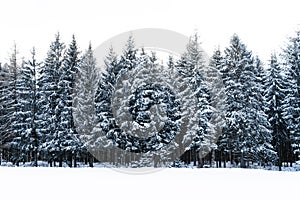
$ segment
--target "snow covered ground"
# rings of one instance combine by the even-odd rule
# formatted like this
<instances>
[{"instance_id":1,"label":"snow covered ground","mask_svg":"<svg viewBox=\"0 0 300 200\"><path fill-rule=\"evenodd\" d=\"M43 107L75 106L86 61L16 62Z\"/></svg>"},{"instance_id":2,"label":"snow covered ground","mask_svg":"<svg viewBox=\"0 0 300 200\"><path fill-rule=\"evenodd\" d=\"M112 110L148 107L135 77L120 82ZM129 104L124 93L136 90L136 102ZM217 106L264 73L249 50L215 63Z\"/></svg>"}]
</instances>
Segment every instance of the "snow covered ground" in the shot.
<instances>
[{"instance_id":1,"label":"snow covered ground","mask_svg":"<svg viewBox=\"0 0 300 200\"><path fill-rule=\"evenodd\" d=\"M139 172L145 171L145 169L126 169L126 173L106 168L79 168L75 169L65 168L34 168L0 167L0 200L13 199L28 199L32 200L39 199L63 200L86 199L140 199L138 200L150 199L154 200L159 199L185 199L189 200L193 199L197 200L204 199L237 199L242 200L247 199L252 200L267 199L298 199L300 195L299 192L300 172L284 172L248 169L166 169L157 170L155 173L148 173L144 174Z\"/></svg>"}]
</instances>

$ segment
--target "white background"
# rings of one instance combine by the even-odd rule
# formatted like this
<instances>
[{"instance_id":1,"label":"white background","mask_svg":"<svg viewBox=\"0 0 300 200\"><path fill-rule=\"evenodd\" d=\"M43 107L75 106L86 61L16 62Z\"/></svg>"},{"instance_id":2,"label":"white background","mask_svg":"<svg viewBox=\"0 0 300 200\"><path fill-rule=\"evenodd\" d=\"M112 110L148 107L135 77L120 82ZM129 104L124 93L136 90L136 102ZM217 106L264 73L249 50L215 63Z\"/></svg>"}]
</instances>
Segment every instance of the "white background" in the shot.
<instances>
[{"instance_id":1,"label":"white background","mask_svg":"<svg viewBox=\"0 0 300 200\"><path fill-rule=\"evenodd\" d=\"M74 32L81 50L84 51L87 47L90 40L95 48L109 38L120 33L140 28L162 28L172 30L189 36L196 30L198 31L202 42L202 46L210 56L214 50L219 44L222 50L227 46L233 33L237 33L250 50L257 54L266 62L271 52L284 46L287 36L293 35L300 22L300 1L296 0L273 1L257 0L180 0L153 0L149 1L135 0L111 0L107 1L93 0L87 0L81 1L73 0L11 0L0 2L0 62L7 62L10 53L15 40L20 53L19 57L24 56L28 57L30 49L35 45L39 59L45 58L50 42L54 40L54 35L59 31L64 42L69 43Z\"/></svg>"}]
</instances>

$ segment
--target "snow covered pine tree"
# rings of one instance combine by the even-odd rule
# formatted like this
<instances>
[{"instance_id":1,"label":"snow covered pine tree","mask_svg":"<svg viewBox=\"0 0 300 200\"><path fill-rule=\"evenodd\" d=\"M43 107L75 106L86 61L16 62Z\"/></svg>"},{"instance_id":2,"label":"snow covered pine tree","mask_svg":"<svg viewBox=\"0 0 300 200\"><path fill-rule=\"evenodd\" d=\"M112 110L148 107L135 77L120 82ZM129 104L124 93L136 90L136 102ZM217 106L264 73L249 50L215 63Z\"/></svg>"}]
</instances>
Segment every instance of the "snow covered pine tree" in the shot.
<instances>
[{"instance_id":1,"label":"snow covered pine tree","mask_svg":"<svg viewBox=\"0 0 300 200\"><path fill-rule=\"evenodd\" d=\"M233 163L239 164L244 168L249 161L260 161L259 158L260 152L264 152L270 159L274 156L274 152L272 149L271 141L272 137L268 120L263 108L262 109L263 99L260 92L260 86L256 72L256 68L251 52L246 49L246 45L242 43L239 37L235 33L230 42L230 46L225 49L224 60L222 70L224 83L226 92L227 102L226 126L224 130L222 141L226 142L226 151L229 152L228 159Z\"/></svg>"},{"instance_id":2,"label":"snow covered pine tree","mask_svg":"<svg viewBox=\"0 0 300 200\"><path fill-rule=\"evenodd\" d=\"M59 99L58 84L61 77L61 74L60 74L63 61L63 55L65 47L64 43L60 42L60 35L58 32L55 37L55 41L50 44L50 48L48 52L40 73L41 75L38 81L38 100L37 104L38 110L38 130L42 137L42 144L41 148L44 158L49 161L50 166L53 166L53 162L59 161L59 166L62 168L63 156L59 131L59 126L60 118L59 113L57 109L58 107Z\"/></svg>"}]
</instances>

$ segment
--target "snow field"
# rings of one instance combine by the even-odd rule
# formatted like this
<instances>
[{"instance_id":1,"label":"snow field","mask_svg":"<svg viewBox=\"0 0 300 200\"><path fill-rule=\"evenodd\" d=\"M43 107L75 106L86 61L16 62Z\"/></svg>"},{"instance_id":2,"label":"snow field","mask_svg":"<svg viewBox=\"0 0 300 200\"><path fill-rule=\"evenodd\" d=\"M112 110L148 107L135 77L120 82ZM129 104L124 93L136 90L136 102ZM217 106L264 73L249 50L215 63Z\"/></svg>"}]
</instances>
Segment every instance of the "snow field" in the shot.
<instances>
[{"instance_id":1,"label":"snow field","mask_svg":"<svg viewBox=\"0 0 300 200\"><path fill-rule=\"evenodd\" d=\"M126 173L118 172L112 169L98 168L80 168L76 169L64 168L12 168L0 167L0 174L1 179L0 183L1 199L29 199L33 200L38 199L49 199L53 200L66 199L137 199L141 200L148 199L224 199L244 199L254 200L265 199L297 199L299 188L298 183L300 179L300 172L285 172L258 170L240 169L163 169L153 173L134 175L139 169L126 169Z\"/></svg>"}]
</instances>

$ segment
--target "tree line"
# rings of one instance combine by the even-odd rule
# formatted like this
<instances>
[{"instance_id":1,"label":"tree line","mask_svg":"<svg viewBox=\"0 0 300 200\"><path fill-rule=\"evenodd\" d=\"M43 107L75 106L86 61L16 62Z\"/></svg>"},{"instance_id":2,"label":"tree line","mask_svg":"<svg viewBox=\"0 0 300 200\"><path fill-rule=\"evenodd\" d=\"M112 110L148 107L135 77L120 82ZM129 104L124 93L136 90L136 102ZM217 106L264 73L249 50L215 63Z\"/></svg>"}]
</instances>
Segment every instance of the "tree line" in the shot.
<instances>
[{"instance_id":1,"label":"tree line","mask_svg":"<svg viewBox=\"0 0 300 200\"><path fill-rule=\"evenodd\" d=\"M107 162L111 164L146 166L168 166L181 167L191 163L200 167L207 165L218 167L234 166L239 167L249 167L253 164L264 166L278 166L280 171L284 163L292 165L299 159L300 141L300 31L296 31L279 54L272 53L268 63L263 63L241 40L236 33L231 37L229 46L222 51L218 47L212 54L207 68L197 33L191 36L185 52L178 58L170 57L163 65L155 53L135 48L134 37L130 36L121 55L117 55L112 47L105 59L104 69L100 72L90 44L85 52L80 52L74 35L68 47L63 43L58 32L49 48L46 58L41 62L36 60L36 50L32 49L30 59L19 60L16 46L11 54L9 62L0 65L0 162L11 162L18 167L21 162L31 162L33 166L38 166L38 160L47 161L50 166L63 166L63 162L72 167L76 167L79 162L92 166L95 161ZM139 126L144 127L152 123L149 108L155 104L163 104L166 108L167 118L161 131L152 126L151 132L158 133L150 139L139 139L133 135L123 134L127 124L117 124L112 108L112 99L117 91L122 95L123 90L118 91L116 85L121 76L129 72L144 75L154 71L159 74L163 74L166 78L171 77L172 70L176 70L192 91L192 95L198 100L194 106L188 109L196 110L193 118L184 117L181 107L189 108L176 100L174 92L156 83L144 85L131 96L128 105L121 97L120 107L129 106L128 111ZM191 143L179 157L169 156L184 142L191 139ZM186 130L184 137L174 139L181 123L194 124ZM222 126L215 143L210 143L207 139L212 132ZM111 147L109 151L98 151L98 155L93 154L90 149L99 146ZM222 107L224 120L211 122L219 117L214 113ZM135 152L137 156L122 157L122 150ZM219 86L213 80L217 72L221 81ZM180 80L175 78L174 83L180 87ZM157 154L158 146L166 144ZM105 133L104 137L99 136L99 132ZM132 77L127 77L123 85ZM182 95L189 94L183 90ZM163 68L168 68L168 74ZM153 165L152 160L158 160ZM130 127L132 131L137 127Z\"/></svg>"}]
</instances>

